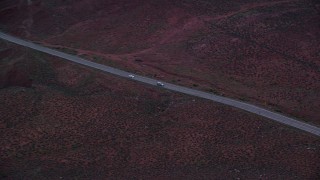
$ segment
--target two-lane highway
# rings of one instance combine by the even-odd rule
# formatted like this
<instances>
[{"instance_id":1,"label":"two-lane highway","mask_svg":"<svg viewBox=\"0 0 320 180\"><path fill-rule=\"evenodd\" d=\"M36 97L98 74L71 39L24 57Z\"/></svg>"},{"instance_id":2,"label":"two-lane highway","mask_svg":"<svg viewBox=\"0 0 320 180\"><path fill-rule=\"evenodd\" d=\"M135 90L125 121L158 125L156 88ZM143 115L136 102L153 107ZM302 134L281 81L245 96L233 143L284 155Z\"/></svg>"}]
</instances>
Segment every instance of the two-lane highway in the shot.
<instances>
[{"instance_id":1,"label":"two-lane highway","mask_svg":"<svg viewBox=\"0 0 320 180\"><path fill-rule=\"evenodd\" d=\"M163 88L182 93L206 99L234 107L268 118L277 122L308 132L317 136L320 136L320 128L316 126L282 115L254 105L232 99L189 88L164 82ZM131 74L135 76L133 80L156 86L158 80L149 78L131 73L118 69L107 66L89 61L79 57L65 53L52 49L30 42L20 39L4 33L0 33L0 38L7 41L39 51L67 60L86 66L106 72L112 74L126 78L130 78L129 75Z\"/></svg>"}]
</instances>

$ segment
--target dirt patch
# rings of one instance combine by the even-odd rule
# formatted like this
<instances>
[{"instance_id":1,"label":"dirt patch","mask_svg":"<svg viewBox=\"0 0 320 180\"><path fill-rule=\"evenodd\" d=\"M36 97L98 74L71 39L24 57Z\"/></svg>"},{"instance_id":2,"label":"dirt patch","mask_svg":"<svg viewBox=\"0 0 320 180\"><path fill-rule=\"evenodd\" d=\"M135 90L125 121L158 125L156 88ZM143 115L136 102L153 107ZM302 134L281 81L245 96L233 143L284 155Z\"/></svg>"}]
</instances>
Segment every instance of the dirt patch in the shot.
<instances>
[{"instance_id":1,"label":"dirt patch","mask_svg":"<svg viewBox=\"0 0 320 180\"><path fill-rule=\"evenodd\" d=\"M9 70L5 73L2 73L5 75L2 75L0 85L1 88L4 88L12 86L29 87L33 86L32 85L32 81L29 76L28 72L27 71L21 68L15 66Z\"/></svg>"}]
</instances>

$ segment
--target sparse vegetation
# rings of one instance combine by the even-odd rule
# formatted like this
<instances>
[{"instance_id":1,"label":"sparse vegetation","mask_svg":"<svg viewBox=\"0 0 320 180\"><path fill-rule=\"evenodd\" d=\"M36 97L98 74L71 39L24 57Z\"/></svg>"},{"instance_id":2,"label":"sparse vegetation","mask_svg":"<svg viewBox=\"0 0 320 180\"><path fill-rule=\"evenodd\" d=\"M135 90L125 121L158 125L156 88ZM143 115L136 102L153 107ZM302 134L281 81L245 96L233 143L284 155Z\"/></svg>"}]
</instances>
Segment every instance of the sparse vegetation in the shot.
<instances>
[{"instance_id":1,"label":"sparse vegetation","mask_svg":"<svg viewBox=\"0 0 320 180\"><path fill-rule=\"evenodd\" d=\"M48 177L55 179L149 179L160 178L178 179L211 178L242 179L314 179L318 178L319 147L319 139L252 114L205 100L174 93L101 73L41 53L0 42L0 47L5 46L6 51L0 51L0 72L14 70L11 77L0 73L0 80L10 80L15 83L0 88L0 160L0 178L17 179L44 179ZM166 81L170 81L212 93L241 99L319 124L320 88L318 32L319 15L313 2L297 1L233 1L193 0L173 1L165 0L147 1L123 0L117 1L101 0L36 1L33 7L19 6L18 0L7 0L1 5L9 5L0 9L0 31L3 26L8 33L54 46L67 53L78 54L93 61ZM25 76L32 77L31 86L24 86ZM27 27L28 17L33 17L31 25Z\"/></svg>"},{"instance_id":2,"label":"sparse vegetation","mask_svg":"<svg viewBox=\"0 0 320 180\"><path fill-rule=\"evenodd\" d=\"M208 90L208 91L215 94L219 94L218 91L211 88Z\"/></svg>"},{"instance_id":3,"label":"sparse vegetation","mask_svg":"<svg viewBox=\"0 0 320 180\"><path fill-rule=\"evenodd\" d=\"M76 55L78 54L78 52L74 50L67 48L56 48L60 51L62 51L69 54Z\"/></svg>"}]
</instances>

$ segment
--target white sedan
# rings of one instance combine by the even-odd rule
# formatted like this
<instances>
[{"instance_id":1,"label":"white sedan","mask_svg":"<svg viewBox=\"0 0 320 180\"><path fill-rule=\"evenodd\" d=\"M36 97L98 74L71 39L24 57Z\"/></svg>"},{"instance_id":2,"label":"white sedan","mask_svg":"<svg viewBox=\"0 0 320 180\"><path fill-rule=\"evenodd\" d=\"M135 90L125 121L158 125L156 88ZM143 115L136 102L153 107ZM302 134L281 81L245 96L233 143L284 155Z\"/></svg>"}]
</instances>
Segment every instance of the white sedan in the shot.
<instances>
[{"instance_id":1,"label":"white sedan","mask_svg":"<svg viewBox=\"0 0 320 180\"><path fill-rule=\"evenodd\" d=\"M161 82L157 82L157 86L163 86L165 85Z\"/></svg>"},{"instance_id":2,"label":"white sedan","mask_svg":"<svg viewBox=\"0 0 320 180\"><path fill-rule=\"evenodd\" d=\"M132 74L128 75L129 78L134 78L134 75L130 75Z\"/></svg>"}]
</instances>

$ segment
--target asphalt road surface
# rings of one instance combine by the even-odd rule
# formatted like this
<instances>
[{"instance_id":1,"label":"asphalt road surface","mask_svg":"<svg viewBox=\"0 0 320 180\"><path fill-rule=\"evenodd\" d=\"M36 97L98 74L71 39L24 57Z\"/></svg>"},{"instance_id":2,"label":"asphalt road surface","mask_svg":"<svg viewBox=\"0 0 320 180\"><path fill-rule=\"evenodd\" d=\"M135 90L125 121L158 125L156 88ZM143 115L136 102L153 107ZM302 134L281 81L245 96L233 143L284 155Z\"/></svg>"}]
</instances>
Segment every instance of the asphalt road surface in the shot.
<instances>
[{"instance_id":1,"label":"asphalt road surface","mask_svg":"<svg viewBox=\"0 0 320 180\"><path fill-rule=\"evenodd\" d=\"M317 136L320 136L320 128L292 118L270 111L254 105L232 99L193 89L164 82L162 83L165 85L160 87L166 89L178 92L202 98L214 101L223 104L238 108L247 111L270 119L283 124L308 132ZM96 63L92 62L76 56L65 53L52 49L30 42L14 37L4 33L0 32L0 38L7 41L23 46L39 51L71 61L75 63L79 64L93 68L112 74L137 81L152 85L157 87L158 80L149 78L131 73L118 69ZM129 75L134 75L134 78L130 78Z\"/></svg>"}]
</instances>

